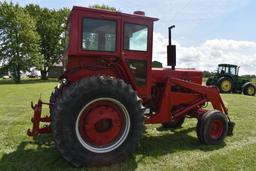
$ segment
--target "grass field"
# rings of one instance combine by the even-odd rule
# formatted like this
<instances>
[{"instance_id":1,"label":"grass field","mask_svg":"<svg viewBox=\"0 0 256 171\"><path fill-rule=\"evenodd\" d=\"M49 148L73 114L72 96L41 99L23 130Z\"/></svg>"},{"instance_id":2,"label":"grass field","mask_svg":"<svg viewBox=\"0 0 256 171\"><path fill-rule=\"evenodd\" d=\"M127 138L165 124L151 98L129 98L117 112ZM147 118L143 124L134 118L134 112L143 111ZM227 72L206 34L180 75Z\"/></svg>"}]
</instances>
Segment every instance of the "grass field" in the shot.
<instances>
[{"instance_id":1,"label":"grass field","mask_svg":"<svg viewBox=\"0 0 256 171\"><path fill-rule=\"evenodd\" d=\"M77 169L68 164L59 154L56 150L51 136L47 135L41 136L34 140L26 135L27 128L31 127L30 119L32 115L32 111L30 108L30 101L38 99L40 92L43 100L47 101L53 88L58 83L53 80L44 82L40 81L24 81L22 84L16 85L9 81L0 80L0 171L15 170L141 170L145 171L150 170L242 170L256 170L256 97L250 97L237 94L223 95L224 101L228 106L231 119L237 123L234 132L234 136L225 138L225 143L215 146L208 146L200 144L197 139L195 131L196 119L187 119L183 127L177 130L162 130L160 125L148 125L145 135L140 146L132 158L122 163L107 167L99 168L83 168ZM44 113L49 111L46 107Z\"/></svg>"}]
</instances>

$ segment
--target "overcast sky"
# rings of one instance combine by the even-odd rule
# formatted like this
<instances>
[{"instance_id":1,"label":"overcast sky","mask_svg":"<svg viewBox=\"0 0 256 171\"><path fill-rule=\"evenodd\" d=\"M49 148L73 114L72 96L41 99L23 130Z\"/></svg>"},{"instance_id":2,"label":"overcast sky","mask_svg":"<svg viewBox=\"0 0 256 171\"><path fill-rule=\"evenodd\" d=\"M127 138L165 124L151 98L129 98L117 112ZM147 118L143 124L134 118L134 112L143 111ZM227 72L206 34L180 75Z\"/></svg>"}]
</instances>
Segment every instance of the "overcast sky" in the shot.
<instances>
[{"instance_id":1,"label":"overcast sky","mask_svg":"<svg viewBox=\"0 0 256 171\"><path fill-rule=\"evenodd\" d=\"M145 11L146 15L161 19L155 23L154 38L154 51L153 58L166 64L166 50L168 26L175 24L176 26L173 32L173 36L177 47L177 67L192 67L204 70L214 70L218 63L229 63L236 64L241 66L241 74L256 74L256 24L255 20L256 14L256 0L162 0L158 1L154 0L92 0L88 1L78 0L12 0L22 5L30 3L34 3L44 7L53 8L60 8L65 7L72 8L73 5L86 6L96 4L105 4L116 8L123 12L128 13L138 10Z\"/></svg>"}]
</instances>

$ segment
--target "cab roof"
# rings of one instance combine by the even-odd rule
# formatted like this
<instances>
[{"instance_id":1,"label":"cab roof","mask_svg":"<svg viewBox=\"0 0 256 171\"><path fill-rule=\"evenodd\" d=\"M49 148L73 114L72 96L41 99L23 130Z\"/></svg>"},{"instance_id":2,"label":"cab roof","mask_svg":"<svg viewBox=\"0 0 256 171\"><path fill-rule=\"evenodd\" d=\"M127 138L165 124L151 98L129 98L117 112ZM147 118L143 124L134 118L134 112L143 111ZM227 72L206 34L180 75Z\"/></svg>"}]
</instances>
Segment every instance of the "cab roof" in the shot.
<instances>
[{"instance_id":1,"label":"cab roof","mask_svg":"<svg viewBox=\"0 0 256 171\"><path fill-rule=\"evenodd\" d=\"M103 9L99 9L84 7L77 6L73 6L71 13L73 13L75 11L84 11L98 13L108 15L118 16L140 18L153 21L157 21L159 20L158 18L150 17L143 15L135 14L131 14L123 13L119 11L112 11Z\"/></svg>"},{"instance_id":2,"label":"cab roof","mask_svg":"<svg viewBox=\"0 0 256 171\"><path fill-rule=\"evenodd\" d=\"M222 66L233 67L237 67L237 65L229 64L220 64L217 66Z\"/></svg>"}]
</instances>

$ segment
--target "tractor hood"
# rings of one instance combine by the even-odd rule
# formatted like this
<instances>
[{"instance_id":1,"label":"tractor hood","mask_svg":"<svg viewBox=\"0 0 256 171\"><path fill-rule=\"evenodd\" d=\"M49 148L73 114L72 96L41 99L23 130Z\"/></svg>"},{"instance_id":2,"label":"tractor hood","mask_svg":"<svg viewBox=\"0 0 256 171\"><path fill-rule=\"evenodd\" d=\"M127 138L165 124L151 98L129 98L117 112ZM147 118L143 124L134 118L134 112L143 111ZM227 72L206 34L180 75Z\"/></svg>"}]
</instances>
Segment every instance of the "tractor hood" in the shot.
<instances>
[{"instance_id":1,"label":"tractor hood","mask_svg":"<svg viewBox=\"0 0 256 171\"><path fill-rule=\"evenodd\" d=\"M170 68L152 68L152 75L153 79L159 81L163 82L169 77L177 78L191 82L196 83L201 85L202 83L203 72L198 70L192 69L187 69L177 68L174 70Z\"/></svg>"}]
</instances>

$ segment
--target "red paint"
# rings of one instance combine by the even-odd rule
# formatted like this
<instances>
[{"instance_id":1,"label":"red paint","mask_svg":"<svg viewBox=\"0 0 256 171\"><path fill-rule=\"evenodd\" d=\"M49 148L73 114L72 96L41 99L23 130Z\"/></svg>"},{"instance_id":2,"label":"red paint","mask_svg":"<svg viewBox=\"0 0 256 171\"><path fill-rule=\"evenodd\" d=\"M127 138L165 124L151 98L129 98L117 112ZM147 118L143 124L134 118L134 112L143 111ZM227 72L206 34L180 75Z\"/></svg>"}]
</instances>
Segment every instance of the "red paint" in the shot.
<instances>
[{"instance_id":1,"label":"red paint","mask_svg":"<svg viewBox=\"0 0 256 171\"><path fill-rule=\"evenodd\" d=\"M209 129L209 134L212 139L216 139L220 138L223 133L224 129L224 125L222 121L220 120L214 120L211 124L210 131Z\"/></svg>"},{"instance_id":2,"label":"red paint","mask_svg":"<svg viewBox=\"0 0 256 171\"><path fill-rule=\"evenodd\" d=\"M122 110L112 103L107 101L98 101L91 104L85 109L84 110L81 117L80 116L79 125L79 131L81 135L85 142L87 142L95 146L102 146L110 144L114 142L121 135L124 128L124 120Z\"/></svg>"},{"instance_id":3,"label":"red paint","mask_svg":"<svg viewBox=\"0 0 256 171\"><path fill-rule=\"evenodd\" d=\"M193 117L200 117L202 113L200 109L206 102L211 102L214 108L226 114L227 114L227 110L225 107L216 87L208 87L193 83L174 78L168 78L164 85L164 88L160 94L161 98L159 106L159 109L157 113L153 115L147 115L150 117L146 121L146 123L167 123L169 120L181 117L187 115L187 114ZM181 87L183 92L172 91L171 86L177 86ZM181 103L184 107L179 110L172 112L172 109L176 106L180 105Z\"/></svg>"},{"instance_id":4,"label":"red paint","mask_svg":"<svg viewBox=\"0 0 256 171\"><path fill-rule=\"evenodd\" d=\"M45 104L50 105L47 103L43 103L40 99L37 104L33 105L32 101L31 103L31 107L34 111L34 115L31 121L33 123L32 128L32 130L28 129L27 131L27 135L29 136L33 136L34 137L38 135L39 134L50 133L51 131L50 125L49 124L44 126L45 127L40 128L40 122L49 123L51 122L51 118L49 116L41 117L42 105Z\"/></svg>"},{"instance_id":5,"label":"red paint","mask_svg":"<svg viewBox=\"0 0 256 171\"><path fill-rule=\"evenodd\" d=\"M104 59L108 61L111 59L116 62L114 62L109 69L101 70L97 70L83 69L78 72L74 74L65 73L65 77L72 83L82 78L94 75L109 75L124 79L127 83L131 84L133 88L137 90L138 94L142 97L149 97L151 92L151 85L152 81L151 72L152 50L153 28L153 22L159 19L144 16L142 15L134 15L126 14L119 12L115 12L79 7L74 7L71 13L70 19L71 21L71 30L69 46L67 56L68 54L68 59L67 70L81 66L86 65L95 64ZM103 19L115 21L117 24L116 31L117 29L116 48L116 52L108 52L90 51L82 50L81 46L82 34L82 21L84 17L90 17L96 19ZM142 24L148 26L148 46L146 52L123 50L123 43L124 27L124 23ZM143 60L147 61L147 86L141 87L137 86L131 72L130 72L125 60L129 59L136 59ZM104 67L108 62L105 63L103 62L99 64Z\"/></svg>"}]
</instances>

